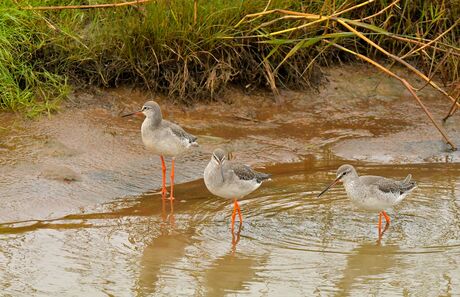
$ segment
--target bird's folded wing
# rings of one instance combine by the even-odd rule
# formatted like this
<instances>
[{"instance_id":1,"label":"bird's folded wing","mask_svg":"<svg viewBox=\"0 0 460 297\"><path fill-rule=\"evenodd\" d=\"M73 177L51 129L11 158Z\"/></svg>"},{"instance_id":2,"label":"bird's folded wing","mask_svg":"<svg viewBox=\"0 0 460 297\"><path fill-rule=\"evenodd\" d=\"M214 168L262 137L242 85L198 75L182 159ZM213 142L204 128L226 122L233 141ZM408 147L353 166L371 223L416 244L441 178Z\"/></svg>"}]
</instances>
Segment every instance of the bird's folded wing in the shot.
<instances>
[{"instance_id":1,"label":"bird's folded wing","mask_svg":"<svg viewBox=\"0 0 460 297\"><path fill-rule=\"evenodd\" d=\"M254 171L248 166L241 164L236 163L232 163L230 167L231 169L237 177L241 180L252 180L256 178L256 175Z\"/></svg>"},{"instance_id":2,"label":"bird's folded wing","mask_svg":"<svg viewBox=\"0 0 460 297\"><path fill-rule=\"evenodd\" d=\"M191 134L186 132L179 126L173 123L170 123L170 128L173 134L179 137L179 138L187 140L190 143L192 143L196 142L197 138L197 137Z\"/></svg>"},{"instance_id":3,"label":"bird's folded wing","mask_svg":"<svg viewBox=\"0 0 460 297\"><path fill-rule=\"evenodd\" d=\"M397 193L401 192L399 186L400 182L378 176L362 176L361 178L362 182L363 182L368 185L373 185L374 189L380 192L387 193Z\"/></svg>"}]
</instances>

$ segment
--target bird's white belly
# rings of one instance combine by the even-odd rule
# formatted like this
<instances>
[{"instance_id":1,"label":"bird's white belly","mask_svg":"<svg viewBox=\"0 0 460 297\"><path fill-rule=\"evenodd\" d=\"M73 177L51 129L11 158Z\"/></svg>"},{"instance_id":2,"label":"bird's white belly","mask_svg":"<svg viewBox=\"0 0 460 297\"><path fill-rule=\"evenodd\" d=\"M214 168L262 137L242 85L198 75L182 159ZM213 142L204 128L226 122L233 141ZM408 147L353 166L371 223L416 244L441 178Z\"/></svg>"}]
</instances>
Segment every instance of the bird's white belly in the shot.
<instances>
[{"instance_id":1,"label":"bird's white belly","mask_svg":"<svg viewBox=\"0 0 460 297\"><path fill-rule=\"evenodd\" d=\"M236 184L237 183L223 183L219 185L215 185L207 183L205 179L206 185L210 192L215 195L223 198L230 199L239 199L249 194L258 188L262 184L255 181L240 181Z\"/></svg>"},{"instance_id":2,"label":"bird's white belly","mask_svg":"<svg viewBox=\"0 0 460 297\"><path fill-rule=\"evenodd\" d=\"M376 199L370 198L365 199L367 200L355 199L351 199L352 203L358 207L365 210L372 211L381 211L391 206Z\"/></svg>"},{"instance_id":3,"label":"bird's white belly","mask_svg":"<svg viewBox=\"0 0 460 297\"><path fill-rule=\"evenodd\" d=\"M261 185L259 184L254 183L250 185L235 187L237 186L228 185L224 185L220 187L210 190L214 195L224 198L229 199L239 199L249 194L255 190Z\"/></svg>"},{"instance_id":4,"label":"bird's white belly","mask_svg":"<svg viewBox=\"0 0 460 297\"><path fill-rule=\"evenodd\" d=\"M168 156L176 156L182 153L186 148L181 142L181 141L172 136L167 133L160 133L153 132L149 133L142 133L142 140L144 144L147 149L155 154L159 155Z\"/></svg>"},{"instance_id":5,"label":"bird's white belly","mask_svg":"<svg viewBox=\"0 0 460 297\"><path fill-rule=\"evenodd\" d=\"M346 189L348 195L353 204L358 207L365 210L372 211L381 211L393 206L389 201L391 197L386 197L386 195L394 195L390 193L382 195L378 197L368 191L362 190L364 191L355 191L352 189Z\"/></svg>"}]
</instances>

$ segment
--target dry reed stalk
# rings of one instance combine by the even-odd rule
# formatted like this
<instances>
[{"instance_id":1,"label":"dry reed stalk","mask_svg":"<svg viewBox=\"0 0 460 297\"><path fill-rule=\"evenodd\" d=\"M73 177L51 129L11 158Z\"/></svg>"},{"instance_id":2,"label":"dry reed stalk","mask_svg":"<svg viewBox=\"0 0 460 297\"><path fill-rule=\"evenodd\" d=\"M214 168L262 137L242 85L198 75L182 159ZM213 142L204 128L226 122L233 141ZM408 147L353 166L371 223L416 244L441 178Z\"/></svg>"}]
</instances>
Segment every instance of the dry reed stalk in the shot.
<instances>
[{"instance_id":1,"label":"dry reed stalk","mask_svg":"<svg viewBox=\"0 0 460 297\"><path fill-rule=\"evenodd\" d=\"M275 101L277 105L281 105L283 102L282 97L281 99L279 91L276 85L276 82L274 74L275 71L272 71L271 67L268 61L264 59L263 63L265 71L265 75L267 80L274 95Z\"/></svg>"},{"instance_id":2,"label":"dry reed stalk","mask_svg":"<svg viewBox=\"0 0 460 297\"><path fill-rule=\"evenodd\" d=\"M457 93L456 97L456 101L454 102L449 110L448 114L443 118L443 122L447 121L447 119L453 115L458 109L458 104L460 100L460 81L456 83L455 87L454 85L454 90L452 93L453 95L456 91Z\"/></svg>"},{"instance_id":3,"label":"dry reed stalk","mask_svg":"<svg viewBox=\"0 0 460 297\"><path fill-rule=\"evenodd\" d=\"M437 64L433 72L432 70L432 73L430 68L430 76L429 74L430 81L433 79L436 73L442 65L447 59L448 58L451 51L452 50L448 50L448 51L444 56L442 60ZM426 82L423 86L417 89L416 88L416 92L418 92L422 90L427 86L429 85L429 82ZM454 104L455 106L455 103Z\"/></svg>"},{"instance_id":4,"label":"dry reed stalk","mask_svg":"<svg viewBox=\"0 0 460 297\"><path fill-rule=\"evenodd\" d=\"M395 35L390 33L391 34L385 34L388 36L394 39L407 42L416 44L422 46L426 45L427 44L422 41L424 39L420 39L421 41L414 39L407 38ZM443 42L438 42L435 44L439 44L449 48L450 49L437 48L437 50L444 52L450 52L448 53L452 55L459 56L460 58L460 48L456 48L450 45L442 43ZM430 48L432 48L435 46L429 45ZM457 49L458 53L454 51L452 51ZM428 42L430 41L428 40L424 40Z\"/></svg>"}]
</instances>

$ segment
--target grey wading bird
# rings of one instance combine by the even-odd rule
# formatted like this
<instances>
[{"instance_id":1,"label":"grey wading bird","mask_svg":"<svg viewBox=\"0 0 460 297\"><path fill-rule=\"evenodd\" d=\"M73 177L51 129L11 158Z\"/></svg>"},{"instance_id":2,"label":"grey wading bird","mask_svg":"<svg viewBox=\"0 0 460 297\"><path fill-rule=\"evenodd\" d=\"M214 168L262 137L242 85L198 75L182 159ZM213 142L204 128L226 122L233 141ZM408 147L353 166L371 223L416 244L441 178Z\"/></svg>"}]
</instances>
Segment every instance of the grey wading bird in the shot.
<instances>
[{"instance_id":1,"label":"grey wading bird","mask_svg":"<svg viewBox=\"0 0 460 297\"><path fill-rule=\"evenodd\" d=\"M359 176L353 166L349 165L343 165L338 168L335 180L320 193L317 197L321 196L334 185L339 182L343 182L347 195L354 204L361 208L366 210L379 212L379 220L378 224L379 238L382 234L382 216L386 219L386 228L390 223L390 218L384 210L399 203L418 186L411 178L410 173L404 180L399 181L378 176Z\"/></svg>"},{"instance_id":2,"label":"grey wading bird","mask_svg":"<svg viewBox=\"0 0 460 297\"><path fill-rule=\"evenodd\" d=\"M243 220L238 200L249 194L255 190L261 185L263 181L268 179L272 176L269 174L258 172L245 165L228 160L225 152L221 149L215 149L211 158L204 172L204 181L206 186L211 193L220 197L234 200L234 207L232 215L232 228L233 230L236 214L237 212L241 224Z\"/></svg>"},{"instance_id":3,"label":"grey wading bird","mask_svg":"<svg viewBox=\"0 0 460 297\"><path fill-rule=\"evenodd\" d=\"M165 198L167 192L166 187L166 167L164 159L165 156L172 157L170 181L171 181L170 198L172 201L174 198L173 194L174 184L174 167L175 157L181 154L189 149L193 146L198 146L197 137L186 132L178 125L163 119L160 107L155 101L148 101L143 106L141 110L123 115L123 117L142 114L146 116L141 127L141 132L142 140L146 148L155 154L160 156L162 167L162 197Z\"/></svg>"}]
</instances>

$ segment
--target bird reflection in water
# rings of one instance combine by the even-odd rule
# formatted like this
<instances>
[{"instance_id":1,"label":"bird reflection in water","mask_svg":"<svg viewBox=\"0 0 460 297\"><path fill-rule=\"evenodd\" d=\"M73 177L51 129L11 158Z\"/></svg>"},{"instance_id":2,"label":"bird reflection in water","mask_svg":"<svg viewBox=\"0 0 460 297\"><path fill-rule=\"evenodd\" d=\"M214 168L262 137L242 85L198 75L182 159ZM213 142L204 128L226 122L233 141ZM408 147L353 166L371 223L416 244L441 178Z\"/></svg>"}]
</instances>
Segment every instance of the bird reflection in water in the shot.
<instances>
[{"instance_id":1,"label":"bird reflection in water","mask_svg":"<svg viewBox=\"0 0 460 297\"><path fill-rule=\"evenodd\" d=\"M171 228L175 228L175 220L174 211L173 200L170 200L170 209L169 214L167 213L166 206L166 199L162 199L162 209L161 216L162 222L161 226L162 228L166 227L167 224L169 224Z\"/></svg>"},{"instance_id":2,"label":"bird reflection in water","mask_svg":"<svg viewBox=\"0 0 460 297\"><path fill-rule=\"evenodd\" d=\"M389 223L386 223L382 232L379 233L379 236L377 242L376 240L377 246L379 246L381 245L381 240L385 232L386 232L390 225Z\"/></svg>"},{"instance_id":3,"label":"bird reflection in water","mask_svg":"<svg viewBox=\"0 0 460 297\"><path fill-rule=\"evenodd\" d=\"M354 296L353 289L363 289L367 287L372 287L378 279L384 279L389 272L395 272L395 268L401 269L404 265L397 260L400 249L398 245L381 245L379 240L377 244L373 243L362 243L355 247L347 257L346 265L342 272L342 277L335 286L338 290L336 296ZM378 292L383 289L377 286L375 288L377 295L385 295L384 292ZM392 294L386 291L387 295L392 295Z\"/></svg>"},{"instance_id":4,"label":"bird reflection in water","mask_svg":"<svg viewBox=\"0 0 460 297\"><path fill-rule=\"evenodd\" d=\"M232 235L232 241L231 254L234 255L236 251L236 247L240 240L240 235L242 226L242 222L240 222L238 228L239 229L235 232L234 233L234 228L231 229Z\"/></svg>"},{"instance_id":5,"label":"bird reflection in water","mask_svg":"<svg viewBox=\"0 0 460 297\"><path fill-rule=\"evenodd\" d=\"M193 246L197 243L193 237L195 231L192 227L181 230L176 230L174 212L173 208L168 209L167 204L167 199L162 199L161 214L161 221L159 225L159 232L149 232L142 238L145 244L139 264L140 267L138 279L136 283L136 288L137 296L145 296L161 294L165 289L164 282L175 277L172 267L177 267L178 263L185 257L187 247Z\"/></svg>"}]
</instances>

